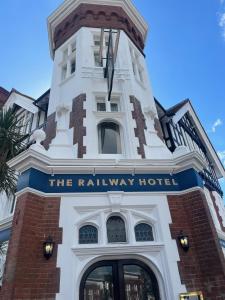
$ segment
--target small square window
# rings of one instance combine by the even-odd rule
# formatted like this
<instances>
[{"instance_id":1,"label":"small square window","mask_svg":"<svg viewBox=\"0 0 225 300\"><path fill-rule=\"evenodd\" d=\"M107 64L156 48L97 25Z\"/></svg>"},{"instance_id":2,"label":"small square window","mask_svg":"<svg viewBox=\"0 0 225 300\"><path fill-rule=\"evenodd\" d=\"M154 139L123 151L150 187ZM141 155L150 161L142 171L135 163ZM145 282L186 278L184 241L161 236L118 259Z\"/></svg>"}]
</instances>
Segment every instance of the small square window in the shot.
<instances>
[{"instance_id":1,"label":"small square window","mask_svg":"<svg viewBox=\"0 0 225 300\"><path fill-rule=\"evenodd\" d=\"M102 66L102 63L100 59L100 55L99 51L95 51L94 54L95 66L100 67Z\"/></svg>"},{"instance_id":2,"label":"small square window","mask_svg":"<svg viewBox=\"0 0 225 300\"><path fill-rule=\"evenodd\" d=\"M97 102L97 111L106 111L106 106L105 102Z\"/></svg>"}]
</instances>

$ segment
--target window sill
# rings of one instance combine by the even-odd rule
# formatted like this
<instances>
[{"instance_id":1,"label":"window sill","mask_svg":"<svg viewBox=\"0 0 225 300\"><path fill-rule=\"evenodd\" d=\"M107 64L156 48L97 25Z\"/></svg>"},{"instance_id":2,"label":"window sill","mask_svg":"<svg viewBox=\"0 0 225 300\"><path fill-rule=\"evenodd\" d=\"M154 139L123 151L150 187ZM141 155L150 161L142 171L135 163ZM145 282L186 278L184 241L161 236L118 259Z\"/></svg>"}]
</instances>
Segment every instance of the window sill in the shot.
<instances>
[{"instance_id":1,"label":"window sill","mask_svg":"<svg viewBox=\"0 0 225 300\"><path fill-rule=\"evenodd\" d=\"M71 74L66 78L59 83L59 86L62 86L63 85L75 76L76 72L75 72Z\"/></svg>"},{"instance_id":2,"label":"window sill","mask_svg":"<svg viewBox=\"0 0 225 300\"><path fill-rule=\"evenodd\" d=\"M122 118L124 116L124 112L115 112L99 111L93 111L94 115L98 118Z\"/></svg>"}]
</instances>

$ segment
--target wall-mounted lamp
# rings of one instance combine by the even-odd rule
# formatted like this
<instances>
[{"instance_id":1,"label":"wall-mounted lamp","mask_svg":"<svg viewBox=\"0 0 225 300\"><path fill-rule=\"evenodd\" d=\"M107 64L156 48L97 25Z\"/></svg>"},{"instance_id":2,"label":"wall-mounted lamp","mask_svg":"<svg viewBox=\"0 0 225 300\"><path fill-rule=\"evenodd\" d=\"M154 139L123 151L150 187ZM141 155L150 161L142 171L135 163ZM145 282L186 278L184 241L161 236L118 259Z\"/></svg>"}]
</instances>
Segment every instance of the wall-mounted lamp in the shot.
<instances>
[{"instance_id":1,"label":"wall-mounted lamp","mask_svg":"<svg viewBox=\"0 0 225 300\"><path fill-rule=\"evenodd\" d=\"M55 242L54 244L52 237L50 235L43 244L43 253L45 258L48 259L53 255L54 246Z\"/></svg>"},{"instance_id":2,"label":"wall-mounted lamp","mask_svg":"<svg viewBox=\"0 0 225 300\"><path fill-rule=\"evenodd\" d=\"M188 236L186 235L181 231L179 237L178 235L178 240L180 245L185 252L187 252L188 251L190 247L189 240Z\"/></svg>"}]
</instances>

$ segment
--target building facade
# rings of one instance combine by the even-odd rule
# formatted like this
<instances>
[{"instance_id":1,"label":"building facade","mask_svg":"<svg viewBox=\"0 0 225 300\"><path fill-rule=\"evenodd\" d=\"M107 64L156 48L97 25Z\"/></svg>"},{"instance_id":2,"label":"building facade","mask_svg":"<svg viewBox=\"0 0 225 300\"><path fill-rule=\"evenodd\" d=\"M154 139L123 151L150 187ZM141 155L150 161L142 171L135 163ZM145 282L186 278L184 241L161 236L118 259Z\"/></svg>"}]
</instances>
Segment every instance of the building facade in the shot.
<instances>
[{"instance_id":1,"label":"building facade","mask_svg":"<svg viewBox=\"0 0 225 300\"><path fill-rule=\"evenodd\" d=\"M169 109L165 109L153 96L144 54L144 48L148 26L130 0L66 0L48 19L48 28L51 55L54 63L51 88L37 100L22 94L14 89L10 92L0 88L0 104L3 108L14 107L16 113L22 117L25 132L30 134L26 149L8 164L19 172L17 193L11 200L1 194L0 237L4 250L1 256L2 284L0 299L113 300L156 300L197 299L220 300L225 299L225 211L222 192L218 179L225 177L225 171L189 100L185 100ZM52 242L53 252L50 258L43 249L47 242ZM112 81L113 87L109 102L109 88Z\"/></svg>"}]
</instances>

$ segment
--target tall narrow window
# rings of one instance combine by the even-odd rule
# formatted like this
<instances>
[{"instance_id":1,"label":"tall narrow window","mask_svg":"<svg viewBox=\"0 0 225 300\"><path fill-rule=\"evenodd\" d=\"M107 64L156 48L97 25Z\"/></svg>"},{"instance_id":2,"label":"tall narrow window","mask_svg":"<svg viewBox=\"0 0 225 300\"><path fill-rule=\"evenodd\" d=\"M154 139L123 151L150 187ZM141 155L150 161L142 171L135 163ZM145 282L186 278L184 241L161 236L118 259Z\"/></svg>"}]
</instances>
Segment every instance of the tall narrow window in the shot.
<instances>
[{"instance_id":1,"label":"tall narrow window","mask_svg":"<svg viewBox=\"0 0 225 300\"><path fill-rule=\"evenodd\" d=\"M118 216L112 216L108 219L107 224L107 232L108 242L111 243L122 242L126 242L126 235L125 224L122 218Z\"/></svg>"},{"instance_id":2,"label":"tall narrow window","mask_svg":"<svg viewBox=\"0 0 225 300\"><path fill-rule=\"evenodd\" d=\"M120 154L121 152L121 145L120 130L118 125L112 122L104 122L98 125L99 150L101 154Z\"/></svg>"}]
</instances>

